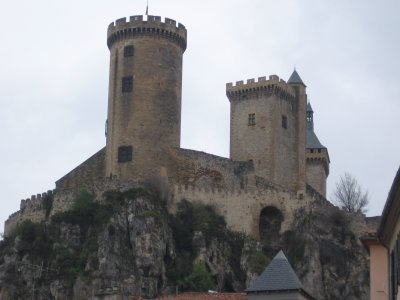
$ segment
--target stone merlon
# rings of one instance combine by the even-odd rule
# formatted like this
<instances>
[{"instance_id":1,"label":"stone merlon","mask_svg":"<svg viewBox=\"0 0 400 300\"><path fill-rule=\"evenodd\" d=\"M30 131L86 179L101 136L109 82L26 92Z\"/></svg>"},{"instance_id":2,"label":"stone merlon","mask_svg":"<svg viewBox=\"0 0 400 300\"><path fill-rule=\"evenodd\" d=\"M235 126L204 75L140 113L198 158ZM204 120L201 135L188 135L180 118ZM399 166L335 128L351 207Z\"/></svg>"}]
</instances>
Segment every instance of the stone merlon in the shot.
<instances>
[{"instance_id":1,"label":"stone merlon","mask_svg":"<svg viewBox=\"0 0 400 300\"><path fill-rule=\"evenodd\" d=\"M180 23L176 27L176 21L167 17L163 23L160 16L147 16L147 20L144 20L143 16L139 16L131 16L128 23L126 18L121 18L112 23L108 26L107 37L107 44L110 49L112 45L115 41L128 38L132 36L150 36L152 35L171 40L178 44L184 51L187 45L187 31L184 25Z\"/></svg>"}]
</instances>

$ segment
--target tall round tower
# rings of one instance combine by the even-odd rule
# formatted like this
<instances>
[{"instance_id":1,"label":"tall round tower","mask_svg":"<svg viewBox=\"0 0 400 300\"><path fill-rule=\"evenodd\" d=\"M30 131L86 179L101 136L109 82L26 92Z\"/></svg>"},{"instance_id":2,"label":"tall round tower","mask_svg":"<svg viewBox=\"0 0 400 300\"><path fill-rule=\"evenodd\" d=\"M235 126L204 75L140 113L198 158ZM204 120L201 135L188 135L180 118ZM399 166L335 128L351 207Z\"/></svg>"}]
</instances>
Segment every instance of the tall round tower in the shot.
<instances>
[{"instance_id":1,"label":"tall round tower","mask_svg":"<svg viewBox=\"0 0 400 300\"><path fill-rule=\"evenodd\" d=\"M182 68L183 54L186 48L186 39L187 33L185 27L166 17L164 23L159 16L147 16L147 21L141 16L131 16L129 22L124 18L110 24L108 28L107 42L110 52L109 92L108 101L108 118L106 124L106 175L123 179L142 180L157 174L166 163L165 151L170 148L180 146Z\"/></svg>"}]
</instances>

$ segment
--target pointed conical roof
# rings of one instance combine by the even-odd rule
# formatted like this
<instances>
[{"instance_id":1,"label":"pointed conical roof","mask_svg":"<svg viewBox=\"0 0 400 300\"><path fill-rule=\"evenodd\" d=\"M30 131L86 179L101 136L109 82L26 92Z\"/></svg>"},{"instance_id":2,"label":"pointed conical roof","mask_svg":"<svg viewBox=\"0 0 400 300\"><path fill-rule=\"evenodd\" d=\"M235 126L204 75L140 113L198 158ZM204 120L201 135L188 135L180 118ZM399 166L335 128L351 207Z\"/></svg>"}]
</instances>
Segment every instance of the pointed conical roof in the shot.
<instances>
[{"instance_id":1,"label":"pointed conical roof","mask_svg":"<svg viewBox=\"0 0 400 300\"><path fill-rule=\"evenodd\" d=\"M306 144L306 148L309 149L326 149L326 147L322 145L318 138L313 130L308 128L307 131Z\"/></svg>"},{"instance_id":2,"label":"pointed conical roof","mask_svg":"<svg viewBox=\"0 0 400 300\"><path fill-rule=\"evenodd\" d=\"M307 129L306 144L306 148L309 149L326 149L326 147L322 145L315 133L314 131L313 116L313 110L309 101L307 104Z\"/></svg>"},{"instance_id":3,"label":"pointed conical roof","mask_svg":"<svg viewBox=\"0 0 400 300\"><path fill-rule=\"evenodd\" d=\"M292 84L303 84L301 85L306 86L303 82L296 70L294 70L292 74L287 82L287 83Z\"/></svg>"},{"instance_id":4,"label":"pointed conical roof","mask_svg":"<svg viewBox=\"0 0 400 300\"><path fill-rule=\"evenodd\" d=\"M262 292L277 291L300 290L304 290L303 286L291 266L283 252L282 253L282 249L274 258L258 278L245 292Z\"/></svg>"},{"instance_id":5,"label":"pointed conical roof","mask_svg":"<svg viewBox=\"0 0 400 300\"><path fill-rule=\"evenodd\" d=\"M307 112L313 112L313 110L309 101L307 104Z\"/></svg>"}]
</instances>

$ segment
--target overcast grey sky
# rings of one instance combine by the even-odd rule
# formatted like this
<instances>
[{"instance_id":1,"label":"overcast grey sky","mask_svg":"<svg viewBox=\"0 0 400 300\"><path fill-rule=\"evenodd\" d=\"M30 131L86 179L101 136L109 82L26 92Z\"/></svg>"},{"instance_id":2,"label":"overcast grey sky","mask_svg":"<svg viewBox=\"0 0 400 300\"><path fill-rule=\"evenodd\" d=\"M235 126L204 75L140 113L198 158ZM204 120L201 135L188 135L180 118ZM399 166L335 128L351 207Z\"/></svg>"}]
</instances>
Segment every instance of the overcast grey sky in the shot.
<instances>
[{"instance_id":1,"label":"overcast grey sky","mask_svg":"<svg viewBox=\"0 0 400 300\"><path fill-rule=\"evenodd\" d=\"M188 31L188 47L184 55L183 78L182 147L199 150L227 157L229 153L229 102L225 95L225 83L275 74L287 80L295 66L306 85L314 112L315 130L321 142L328 147L331 160L331 171L328 182L328 199L332 192L335 183L345 171L352 173L364 188L368 189L371 199L368 215L380 215L400 160L400 59L400 0L338 0L334 1L312 0L185 1L181 0L150 0L148 13L173 18L185 25ZM19 209L20 200L55 187L54 182L105 145L104 126L106 111L108 84L109 53L106 43L106 31L108 24L116 19L145 13L146 1L125 1L29 0L11 1L1 0L0 21L1 44L0 51L0 118L5 129L1 137L0 157L2 169L0 174L1 190L0 231L9 214Z\"/></svg>"}]
</instances>

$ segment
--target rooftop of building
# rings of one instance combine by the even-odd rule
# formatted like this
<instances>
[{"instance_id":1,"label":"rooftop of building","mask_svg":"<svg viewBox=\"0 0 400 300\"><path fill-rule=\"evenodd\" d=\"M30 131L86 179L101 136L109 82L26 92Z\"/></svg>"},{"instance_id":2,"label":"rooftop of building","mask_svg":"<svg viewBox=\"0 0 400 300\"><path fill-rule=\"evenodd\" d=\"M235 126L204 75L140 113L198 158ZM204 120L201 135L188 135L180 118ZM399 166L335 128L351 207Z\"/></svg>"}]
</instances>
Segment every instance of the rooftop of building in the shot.
<instances>
[{"instance_id":1,"label":"rooftop of building","mask_svg":"<svg viewBox=\"0 0 400 300\"><path fill-rule=\"evenodd\" d=\"M303 84L301 85L306 86L299 75L295 69L292 74L288 80L287 83L292 84Z\"/></svg>"},{"instance_id":2,"label":"rooftop of building","mask_svg":"<svg viewBox=\"0 0 400 300\"><path fill-rule=\"evenodd\" d=\"M291 266L283 252L284 251L280 251L273 259L263 272L258 278L246 291L247 292L277 291L290 290L296 290L303 289L303 286Z\"/></svg>"}]
</instances>

